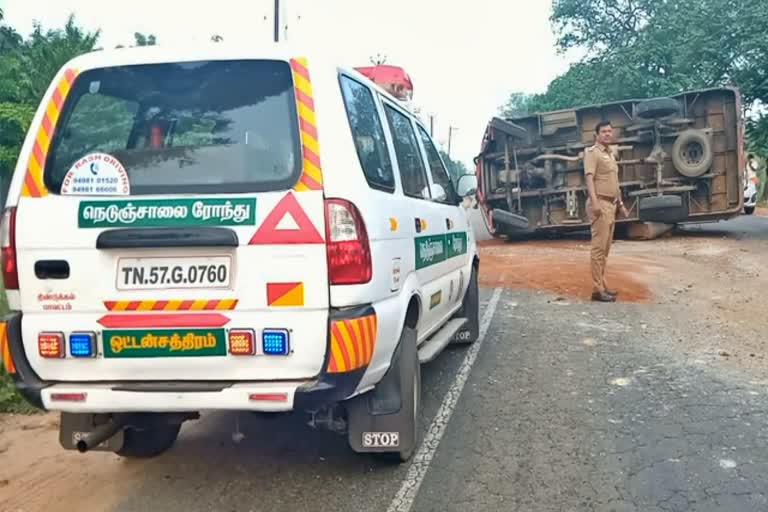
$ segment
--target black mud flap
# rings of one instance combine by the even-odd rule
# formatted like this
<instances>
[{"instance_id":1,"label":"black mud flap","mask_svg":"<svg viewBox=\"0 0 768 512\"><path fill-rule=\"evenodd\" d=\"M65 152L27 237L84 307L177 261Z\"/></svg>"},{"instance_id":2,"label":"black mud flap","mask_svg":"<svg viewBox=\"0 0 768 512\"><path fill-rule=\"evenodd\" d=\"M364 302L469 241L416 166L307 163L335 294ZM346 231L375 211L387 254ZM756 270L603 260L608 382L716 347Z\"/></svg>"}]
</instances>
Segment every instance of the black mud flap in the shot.
<instances>
[{"instance_id":1,"label":"black mud flap","mask_svg":"<svg viewBox=\"0 0 768 512\"><path fill-rule=\"evenodd\" d=\"M657 222L671 224L677 223L686 220L689 214L689 210L687 202L684 198L678 195L665 195L663 196L648 197L640 199L639 208L639 220L643 222Z\"/></svg>"},{"instance_id":2,"label":"black mud flap","mask_svg":"<svg viewBox=\"0 0 768 512\"><path fill-rule=\"evenodd\" d=\"M528 218L504 210L494 209L492 212L492 218L494 225L505 226L506 231L519 230L527 230L529 227L529 222Z\"/></svg>"},{"instance_id":3,"label":"black mud flap","mask_svg":"<svg viewBox=\"0 0 768 512\"><path fill-rule=\"evenodd\" d=\"M413 412L414 404L413 376L419 369L415 330L405 328L389 369L383 378L372 391L356 397L346 402L348 421L348 441L351 448L358 453L412 453L415 449L418 434Z\"/></svg>"},{"instance_id":4,"label":"black mud flap","mask_svg":"<svg viewBox=\"0 0 768 512\"><path fill-rule=\"evenodd\" d=\"M106 414L70 413L61 413L59 439L62 448L69 450L76 450L78 442L85 439L89 434L108 421L110 416ZM89 449L91 451L103 451L116 452L123 448L124 438L124 434L122 428L117 433L98 445Z\"/></svg>"}]
</instances>

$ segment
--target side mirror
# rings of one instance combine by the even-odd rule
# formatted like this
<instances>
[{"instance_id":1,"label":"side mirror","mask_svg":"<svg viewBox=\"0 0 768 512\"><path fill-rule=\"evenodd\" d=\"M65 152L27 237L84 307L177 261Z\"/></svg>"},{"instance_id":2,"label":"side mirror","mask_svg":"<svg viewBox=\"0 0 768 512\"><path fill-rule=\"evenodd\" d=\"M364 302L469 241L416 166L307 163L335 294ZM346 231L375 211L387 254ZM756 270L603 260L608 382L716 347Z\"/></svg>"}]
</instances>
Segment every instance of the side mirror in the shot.
<instances>
[{"instance_id":1,"label":"side mirror","mask_svg":"<svg viewBox=\"0 0 768 512\"><path fill-rule=\"evenodd\" d=\"M434 200L441 202L447 200L447 193L443 187L439 184L436 183L424 188L421 193L422 198L428 199L430 198Z\"/></svg>"},{"instance_id":2,"label":"side mirror","mask_svg":"<svg viewBox=\"0 0 768 512\"><path fill-rule=\"evenodd\" d=\"M460 177L457 181L457 187L456 187L458 195L463 198L474 195L477 190L477 178L475 174L465 174Z\"/></svg>"}]
</instances>

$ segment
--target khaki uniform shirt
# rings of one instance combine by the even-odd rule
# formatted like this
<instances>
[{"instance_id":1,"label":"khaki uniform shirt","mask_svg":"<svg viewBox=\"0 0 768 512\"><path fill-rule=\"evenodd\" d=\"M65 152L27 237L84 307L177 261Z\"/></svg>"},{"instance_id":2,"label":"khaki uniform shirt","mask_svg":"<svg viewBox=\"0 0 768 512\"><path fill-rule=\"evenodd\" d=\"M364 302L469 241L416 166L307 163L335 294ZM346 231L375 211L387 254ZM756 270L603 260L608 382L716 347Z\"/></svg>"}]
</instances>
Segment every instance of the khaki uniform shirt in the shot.
<instances>
[{"instance_id":1,"label":"khaki uniform shirt","mask_svg":"<svg viewBox=\"0 0 768 512\"><path fill-rule=\"evenodd\" d=\"M598 143L584 151L584 161L585 175L593 174L594 176L596 195L616 199L620 196L620 191L618 173L618 164L610 148Z\"/></svg>"}]
</instances>

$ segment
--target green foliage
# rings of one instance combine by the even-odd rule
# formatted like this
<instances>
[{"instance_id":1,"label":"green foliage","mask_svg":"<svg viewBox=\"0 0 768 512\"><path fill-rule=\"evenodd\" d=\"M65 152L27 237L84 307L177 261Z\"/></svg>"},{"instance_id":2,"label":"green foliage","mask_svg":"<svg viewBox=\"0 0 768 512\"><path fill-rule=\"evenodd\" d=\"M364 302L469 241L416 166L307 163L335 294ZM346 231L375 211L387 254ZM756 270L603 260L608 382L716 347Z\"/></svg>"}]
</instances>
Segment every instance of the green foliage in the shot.
<instances>
[{"instance_id":1,"label":"green foliage","mask_svg":"<svg viewBox=\"0 0 768 512\"><path fill-rule=\"evenodd\" d=\"M669 1L647 0L553 0L553 14L551 20L557 36L558 47L562 52L577 47L586 51L586 56L550 84L546 92L530 98L527 105L535 110L553 109L639 97L662 96L685 90L734 84L741 89L747 104L768 98L768 38L763 37L768 21L768 3L763 0L681 0Z\"/></svg>"},{"instance_id":2,"label":"green foliage","mask_svg":"<svg viewBox=\"0 0 768 512\"><path fill-rule=\"evenodd\" d=\"M6 374L4 370L0 366L0 413L7 412L22 413L40 412L30 405L17 394L13 383L10 376Z\"/></svg>"},{"instance_id":3,"label":"green foliage","mask_svg":"<svg viewBox=\"0 0 768 512\"><path fill-rule=\"evenodd\" d=\"M500 116L507 118L518 118L527 116L531 113L531 109L533 106L534 95L521 92L513 92L509 97L507 101L499 110Z\"/></svg>"},{"instance_id":4,"label":"green foliage","mask_svg":"<svg viewBox=\"0 0 768 512\"><path fill-rule=\"evenodd\" d=\"M463 162L451 159L445 151L440 150L440 155L449 173L451 180L455 183L458 178L463 175L470 173Z\"/></svg>"},{"instance_id":5,"label":"green foliage","mask_svg":"<svg viewBox=\"0 0 768 512\"><path fill-rule=\"evenodd\" d=\"M134 33L135 45L139 47L146 46L152 46L156 45L157 40L155 35L149 34L151 35L145 35L139 32Z\"/></svg>"},{"instance_id":6,"label":"green foliage","mask_svg":"<svg viewBox=\"0 0 768 512\"><path fill-rule=\"evenodd\" d=\"M570 67L568 71L551 82L544 93L532 95L513 94L501 110L505 115L546 111L618 100L670 95L685 90L731 85L739 87L747 109L759 103L768 104L768 40L765 36L765 29L768 25L768 1L758 0L553 0L551 21L557 38L558 51L579 49L585 52L584 58ZM768 123L761 114L754 114L748 125L749 145L764 153L768 150Z\"/></svg>"},{"instance_id":7,"label":"green foliage","mask_svg":"<svg viewBox=\"0 0 768 512\"><path fill-rule=\"evenodd\" d=\"M0 24L0 175L7 176L12 172L27 130L39 102L55 75L64 64L74 57L93 50L101 32L89 32L77 26L74 17L70 17L62 29L46 30L39 24L35 24L33 32L25 39L11 27Z\"/></svg>"},{"instance_id":8,"label":"green foliage","mask_svg":"<svg viewBox=\"0 0 768 512\"><path fill-rule=\"evenodd\" d=\"M2 24L3 13L0 8L0 174L5 178L9 177L14 167L25 136L40 100L58 70L73 57L94 50L100 32L89 33L76 25L74 18L70 17L63 28L54 30L45 30L37 23L32 32L25 40L14 28ZM0 412L29 412L34 410L18 396L9 376L0 367ZM0 289L0 312L6 312L5 296Z\"/></svg>"},{"instance_id":9,"label":"green foliage","mask_svg":"<svg viewBox=\"0 0 768 512\"><path fill-rule=\"evenodd\" d=\"M0 361L0 413L6 412L23 413L30 413L38 410L34 408L25 401L16 393L15 386L11 378L5 371L2 363ZM5 314L8 310L4 291L0 285L0 314Z\"/></svg>"}]
</instances>

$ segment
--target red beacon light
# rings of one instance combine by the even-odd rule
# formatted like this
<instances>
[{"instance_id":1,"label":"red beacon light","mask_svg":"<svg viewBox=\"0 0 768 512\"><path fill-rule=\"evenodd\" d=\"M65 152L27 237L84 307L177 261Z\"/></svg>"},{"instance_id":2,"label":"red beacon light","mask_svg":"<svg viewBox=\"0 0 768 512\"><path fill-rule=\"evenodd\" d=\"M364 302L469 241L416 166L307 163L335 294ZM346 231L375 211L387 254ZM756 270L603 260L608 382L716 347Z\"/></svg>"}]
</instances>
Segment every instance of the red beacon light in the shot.
<instances>
[{"instance_id":1,"label":"red beacon light","mask_svg":"<svg viewBox=\"0 0 768 512\"><path fill-rule=\"evenodd\" d=\"M393 96L402 101L411 101L413 94L413 85L411 79L402 67L381 64L376 66L362 67L354 68L360 73L384 89Z\"/></svg>"}]
</instances>

